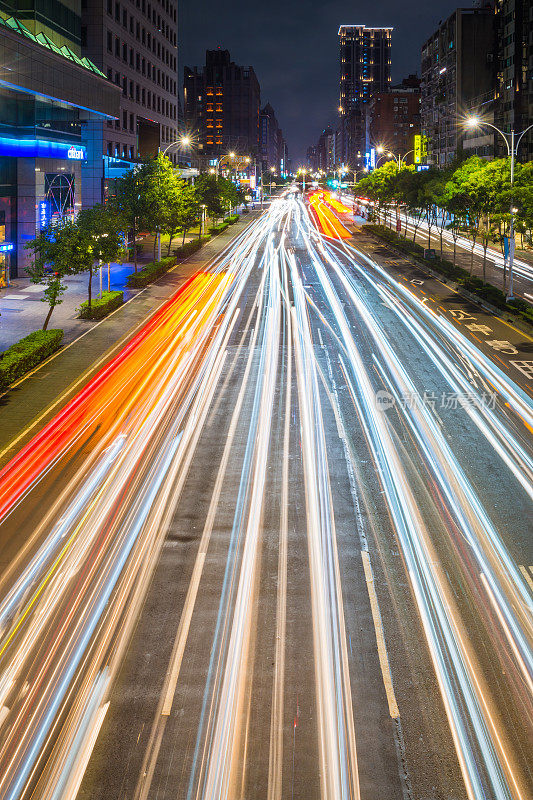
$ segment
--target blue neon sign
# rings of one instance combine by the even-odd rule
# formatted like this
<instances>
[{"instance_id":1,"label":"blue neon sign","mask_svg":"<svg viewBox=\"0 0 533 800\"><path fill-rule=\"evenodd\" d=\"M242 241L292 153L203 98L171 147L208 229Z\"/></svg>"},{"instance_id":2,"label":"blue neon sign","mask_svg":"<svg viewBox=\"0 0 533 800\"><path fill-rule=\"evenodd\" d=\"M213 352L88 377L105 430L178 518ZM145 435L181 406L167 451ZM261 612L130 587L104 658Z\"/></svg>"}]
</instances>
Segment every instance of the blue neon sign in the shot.
<instances>
[{"instance_id":1,"label":"blue neon sign","mask_svg":"<svg viewBox=\"0 0 533 800\"><path fill-rule=\"evenodd\" d=\"M2 242L4 243L0 243L0 253L10 252L14 250L14 244L10 242Z\"/></svg>"},{"instance_id":2,"label":"blue neon sign","mask_svg":"<svg viewBox=\"0 0 533 800\"><path fill-rule=\"evenodd\" d=\"M49 200L39 201L39 225L41 230L45 228L48 224L50 220L51 216L51 208Z\"/></svg>"},{"instance_id":3,"label":"blue neon sign","mask_svg":"<svg viewBox=\"0 0 533 800\"><path fill-rule=\"evenodd\" d=\"M17 157L42 158L49 158L80 161L86 160L86 147L79 145L73 145L70 143L36 139L17 139L6 137L0 137L0 156Z\"/></svg>"}]
</instances>

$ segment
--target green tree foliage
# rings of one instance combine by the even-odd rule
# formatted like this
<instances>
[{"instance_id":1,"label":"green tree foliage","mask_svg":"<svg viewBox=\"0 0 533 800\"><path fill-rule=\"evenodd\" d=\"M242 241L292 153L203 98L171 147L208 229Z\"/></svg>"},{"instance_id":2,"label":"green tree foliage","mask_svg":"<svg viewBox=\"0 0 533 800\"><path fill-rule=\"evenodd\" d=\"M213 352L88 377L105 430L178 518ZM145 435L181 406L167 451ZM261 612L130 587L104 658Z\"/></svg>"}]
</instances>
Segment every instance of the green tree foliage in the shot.
<instances>
[{"instance_id":1,"label":"green tree foliage","mask_svg":"<svg viewBox=\"0 0 533 800\"><path fill-rule=\"evenodd\" d=\"M460 234L467 234L471 243L471 271L476 243L481 242L483 249L483 278L485 282L487 251L490 241L503 242L510 232L511 207L515 208L515 230L530 242L533 225L533 162L515 164L515 177L513 187L510 181L510 159L485 160L475 156L452 165L445 170L429 170L416 173L412 168L395 169L396 165L390 162L375 170L357 184L356 193L374 200L380 217L395 204L397 215L404 209L406 228L408 215L412 218L414 226L413 242L422 219L426 220L428 228L428 248L431 241L431 231L436 226L439 234L442 259L444 230L450 230L454 244L454 265L456 260L456 245ZM502 285L505 291L506 273L504 268Z\"/></svg>"},{"instance_id":2,"label":"green tree foliage","mask_svg":"<svg viewBox=\"0 0 533 800\"><path fill-rule=\"evenodd\" d=\"M137 239L140 228L148 214L148 188L150 179L147 164L139 164L116 181L114 197L110 204L117 216L121 219L124 229L131 233L133 244L133 257L136 273L138 269L138 258Z\"/></svg>"},{"instance_id":3,"label":"green tree foliage","mask_svg":"<svg viewBox=\"0 0 533 800\"><path fill-rule=\"evenodd\" d=\"M88 283L88 308L91 309L92 299L92 279L100 261L107 262L117 260L123 253L123 235L121 229L121 219L114 207L97 205L92 208L80 212L77 219L78 263L80 267L79 271L87 271L89 276Z\"/></svg>"},{"instance_id":4,"label":"green tree foliage","mask_svg":"<svg viewBox=\"0 0 533 800\"><path fill-rule=\"evenodd\" d=\"M78 252L78 234L77 223L68 217L57 224L46 226L35 239L28 242L25 247L33 253L33 260L27 271L33 283L44 285L45 289L41 300L48 304L49 308L43 326L43 330L47 329L54 308L62 303L62 296L67 288L63 281L65 276L74 274L79 271L77 258Z\"/></svg>"},{"instance_id":5,"label":"green tree foliage","mask_svg":"<svg viewBox=\"0 0 533 800\"><path fill-rule=\"evenodd\" d=\"M199 194L195 187L185 181L178 181L174 192L169 198L162 217L161 231L169 236L168 251L166 255L170 255L172 242L177 234L182 233L184 244L186 233L200 221L201 211Z\"/></svg>"}]
</instances>

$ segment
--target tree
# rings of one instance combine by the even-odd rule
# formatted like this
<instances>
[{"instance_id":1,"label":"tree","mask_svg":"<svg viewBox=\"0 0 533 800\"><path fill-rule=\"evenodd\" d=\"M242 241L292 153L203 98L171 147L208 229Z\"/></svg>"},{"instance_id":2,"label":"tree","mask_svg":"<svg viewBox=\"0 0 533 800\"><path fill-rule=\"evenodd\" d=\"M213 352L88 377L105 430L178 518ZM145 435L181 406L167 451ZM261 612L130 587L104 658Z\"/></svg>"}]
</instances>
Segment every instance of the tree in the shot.
<instances>
[{"instance_id":1,"label":"tree","mask_svg":"<svg viewBox=\"0 0 533 800\"><path fill-rule=\"evenodd\" d=\"M216 220L224 216L225 212L233 206L238 205L243 199L243 194L241 190L237 188L233 182L227 179L210 175L201 175L196 181L195 187L201 204L205 205L209 216L213 219Z\"/></svg>"},{"instance_id":2,"label":"tree","mask_svg":"<svg viewBox=\"0 0 533 800\"><path fill-rule=\"evenodd\" d=\"M145 164L139 164L116 181L115 195L110 204L117 215L121 218L124 228L131 233L133 241L133 256L135 273L138 269L137 236L139 232L141 221L145 219L147 212L147 202L146 187L148 179L148 171Z\"/></svg>"},{"instance_id":3,"label":"tree","mask_svg":"<svg viewBox=\"0 0 533 800\"><path fill-rule=\"evenodd\" d=\"M88 307L91 308L92 300L92 280L99 261L110 262L119 258L123 250L123 234L121 230L121 219L114 207L97 205L79 213L77 220L77 254L80 271L87 270L89 274L88 287Z\"/></svg>"},{"instance_id":4,"label":"tree","mask_svg":"<svg viewBox=\"0 0 533 800\"><path fill-rule=\"evenodd\" d=\"M381 212L383 207L385 210L385 223L386 221L386 210L389 205L395 198L395 187L398 170L397 162L389 162L374 170L367 176L363 178L357 183L357 191L376 202L378 210L378 223L381 219Z\"/></svg>"},{"instance_id":5,"label":"tree","mask_svg":"<svg viewBox=\"0 0 533 800\"><path fill-rule=\"evenodd\" d=\"M65 276L74 274L79 271L76 258L77 248L77 223L69 218L65 218L52 226L51 223L43 229L36 238L25 245L26 249L32 251L34 256L32 264L26 268L32 282L46 286L41 301L49 304L49 309L43 324L43 330L47 329L54 308L62 303L62 296L68 287L62 282Z\"/></svg>"},{"instance_id":6,"label":"tree","mask_svg":"<svg viewBox=\"0 0 533 800\"><path fill-rule=\"evenodd\" d=\"M416 172L414 166L400 171L398 178L396 193L398 199L401 197L405 205L413 220L413 242L416 242L416 236L424 215L423 201L422 197L424 186L428 179L426 171Z\"/></svg>"},{"instance_id":7,"label":"tree","mask_svg":"<svg viewBox=\"0 0 533 800\"><path fill-rule=\"evenodd\" d=\"M168 217L168 208L176 202L181 182L178 177L171 161L166 155L159 153L156 157L147 162L144 166L144 198L146 205L143 221L146 226L154 235L154 243L153 256L155 261L156 252L157 235L161 233L165 221Z\"/></svg>"},{"instance_id":8,"label":"tree","mask_svg":"<svg viewBox=\"0 0 533 800\"><path fill-rule=\"evenodd\" d=\"M179 181L177 190L171 199L170 199L163 216L162 231L169 235L168 252L169 256L173 239L179 233L183 233L183 244L187 233L200 220L201 212L200 204L198 193L193 185L189 184L185 181Z\"/></svg>"}]
</instances>

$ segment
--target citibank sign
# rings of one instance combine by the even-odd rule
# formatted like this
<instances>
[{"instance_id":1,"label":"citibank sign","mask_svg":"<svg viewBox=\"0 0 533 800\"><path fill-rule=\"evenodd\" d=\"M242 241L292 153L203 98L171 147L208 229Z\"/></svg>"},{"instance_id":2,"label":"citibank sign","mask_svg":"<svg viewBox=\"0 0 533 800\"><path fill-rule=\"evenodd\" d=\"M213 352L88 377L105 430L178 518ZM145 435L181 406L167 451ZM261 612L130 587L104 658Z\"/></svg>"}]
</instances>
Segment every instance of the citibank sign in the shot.
<instances>
[{"instance_id":1,"label":"citibank sign","mask_svg":"<svg viewBox=\"0 0 533 800\"><path fill-rule=\"evenodd\" d=\"M68 150L67 157L70 160L85 160L85 153L84 148L71 146Z\"/></svg>"},{"instance_id":2,"label":"citibank sign","mask_svg":"<svg viewBox=\"0 0 533 800\"><path fill-rule=\"evenodd\" d=\"M0 156L4 156L18 158L39 158L62 159L80 161L86 160L86 148L83 146L77 146L70 143L52 140L30 139L19 139L0 136Z\"/></svg>"}]
</instances>

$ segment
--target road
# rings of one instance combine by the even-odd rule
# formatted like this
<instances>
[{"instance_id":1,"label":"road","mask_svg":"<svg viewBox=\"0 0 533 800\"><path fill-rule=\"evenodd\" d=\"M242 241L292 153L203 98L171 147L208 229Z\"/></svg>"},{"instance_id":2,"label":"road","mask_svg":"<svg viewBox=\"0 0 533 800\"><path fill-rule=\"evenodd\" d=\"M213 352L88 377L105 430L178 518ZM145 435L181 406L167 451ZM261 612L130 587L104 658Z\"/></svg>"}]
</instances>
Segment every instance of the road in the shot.
<instances>
[{"instance_id":1,"label":"road","mask_svg":"<svg viewBox=\"0 0 533 800\"><path fill-rule=\"evenodd\" d=\"M455 244L457 265L472 273L472 252L474 256L474 274L481 278L483 274L483 245L479 243L474 243L465 236L457 236ZM533 265L516 256L513 263L513 294L531 304L533 300ZM486 280L503 291L504 275L505 269L505 284L508 289L509 282L508 267L501 252L495 245L487 246L486 267ZM412 216L401 214L402 231L412 238L416 237L416 241L424 247L428 247L428 237L430 233L426 219L416 220ZM442 235L444 257L453 262L454 239L452 233L444 229ZM440 250L440 242L439 225L432 225L430 238L431 246L439 256ZM386 224L395 230L395 211L387 216Z\"/></svg>"},{"instance_id":2,"label":"road","mask_svg":"<svg viewBox=\"0 0 533 800\"><path fill-rule=\"evenodd\" d=\"M318 197L310 213L300 197L280 197L205 270L195 275L0 473L0 535L3 573L0 588L0 798L322 798L528 798L533 792L528 746L533 728L531 496L533 492L531 375L523 364L512 374L433 304L353 245L336 214L342 210Z\"/></svg>"}]
</instances>

